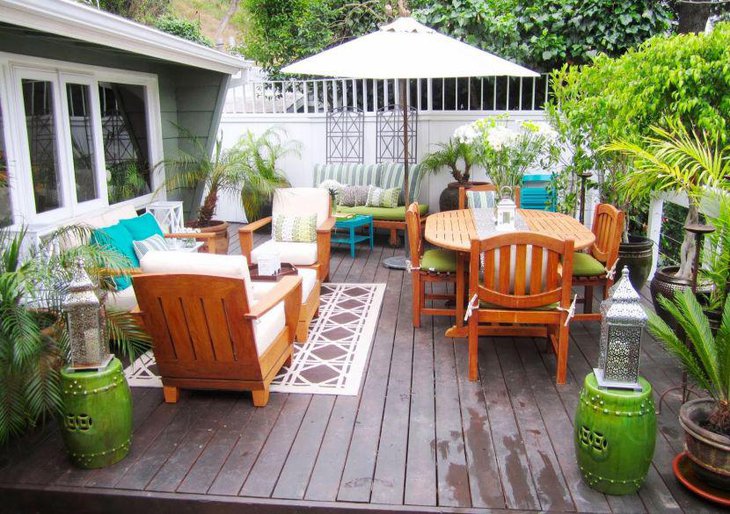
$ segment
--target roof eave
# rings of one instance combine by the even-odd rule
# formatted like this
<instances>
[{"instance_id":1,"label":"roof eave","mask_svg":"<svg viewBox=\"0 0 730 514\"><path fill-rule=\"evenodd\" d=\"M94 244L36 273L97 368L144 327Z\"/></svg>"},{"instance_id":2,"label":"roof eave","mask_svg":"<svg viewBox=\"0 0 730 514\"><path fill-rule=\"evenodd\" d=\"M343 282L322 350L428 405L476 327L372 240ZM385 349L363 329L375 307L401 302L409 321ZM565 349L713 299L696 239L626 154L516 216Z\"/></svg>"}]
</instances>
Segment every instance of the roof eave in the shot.
<instances>
[{"instance_id":1,"label":"roof eave","mask_svg":"<svg viewBox=\"0 0 730 514\"><path fill-rule=\"evenodd\" d=\"M66 0L0 0L0 18L4 22L54 34L177 63L233 75L243 68L248 68L251 64L240 58L212 49L86 5Z\"/></svg>"}]
</instances>

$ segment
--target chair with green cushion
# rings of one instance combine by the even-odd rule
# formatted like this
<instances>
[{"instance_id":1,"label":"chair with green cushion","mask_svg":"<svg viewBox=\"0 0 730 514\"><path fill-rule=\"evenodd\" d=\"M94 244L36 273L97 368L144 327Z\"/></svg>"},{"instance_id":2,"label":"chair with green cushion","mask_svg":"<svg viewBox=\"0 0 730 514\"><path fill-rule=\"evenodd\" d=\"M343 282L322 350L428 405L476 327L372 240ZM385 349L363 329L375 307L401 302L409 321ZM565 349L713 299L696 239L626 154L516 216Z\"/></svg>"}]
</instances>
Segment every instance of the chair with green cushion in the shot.
<instances>
[{"instance_id":1,"label":"chair with green cushion","mask_svg":"<svg viewBox=\"0 0 730 514\"><path fill-rule=\"evenodd\" d=\"M426 292L426 284L440 283L445 284L456 282L456 253L442 249L431 249L424 251L421 230L420 210L418 202L411 203L406 212L406 224L409 241L411 274L413 289L413 327L420 327L422 314L433 315L456 316L455 306L443 307L426 306L426 302L455 300L455 294Z\"/></svg>"},{"instance_id":2,"label":"chair with green cushion","mask_svg":"<svg viewBox=\"0 0 730 514\"><path fill-rule=\"evenodd\" d=\"M573 263L573 286L584 286L584 297L580 300L584 305L583 313L575 313L575 320L601 320L601 313L593 313L593 286L603 286L603 299L608 298L608 291L613 283L613 274L608 272L614 267L618 257L618 251L621 240L624 224L624 213L610 204L598 204L594 212L592 230L595 236L595 243L589 248L587 253L575 253Z\"/></svg>"}]
</instances>

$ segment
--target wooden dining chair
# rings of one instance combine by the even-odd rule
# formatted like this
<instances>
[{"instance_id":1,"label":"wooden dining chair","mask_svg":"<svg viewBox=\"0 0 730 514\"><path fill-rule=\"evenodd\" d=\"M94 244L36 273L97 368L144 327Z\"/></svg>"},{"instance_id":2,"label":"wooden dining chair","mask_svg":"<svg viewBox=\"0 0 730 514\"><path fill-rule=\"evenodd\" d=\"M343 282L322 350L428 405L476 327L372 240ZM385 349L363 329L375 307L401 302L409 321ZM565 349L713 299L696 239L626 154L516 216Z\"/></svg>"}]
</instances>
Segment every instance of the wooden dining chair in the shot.
<instances>
[{"instance_id":1,"label":"wooden dining chair","mask_svg":"<svg viewBox=\"0 0 730 514\"><path fill-rule=\"evenodd\" d=\"M566 380L569 337L568 314L571 303L571 283L573 264L574 239L563 240L532 232L511 232L480 239L472 239L470 251L468 325L469 380L474 381L478 379L478 339L480 335L519 335L547 337L549 343L557 357L556 383L563 384Z\"/></svg>"},{"instance_id":2,"label":"wooden dining chair","mask_svg":"<svg viewBox=\"0 0 730 514\"><path fill-rule=\"evenodd\" d=\"M459 187L458 202L458 208L461 209L471 208L474 201L478 202L477 207L492 207L496 205L497 201L496 197L497 191L495 184L483 184L470 187L468 189L463 186ZM521 188L517 186L513 189L515 205L520 209L521 192ZM475 200L470 201L470 196Z\"/></svg>"},{"instance_id":3,"label":"wooden dining chair","mask_svg":"<svg viewBox=\"0 0 730 514\"><path fill-rule=\"evenodd\" d=\"M584 286L584 297L578 301L584 305L582 314L577 312L574 319L588 321L601 319L601 314L593 311L593 287L598 286L603 286L603 299L607 298L609 289L614 282L613 277L614 267L618 258L618 251L624 227L624 213L610 204L597 204L594 213L592 231L595 236L595 241L587 253L579 252L574 255L573 272L573 286Z\"/></svg>"},{"instance_id":4,"label":"wooden dining chair","mask_svg":"<svg viewBox=\"0 0 730 514\"><path fill-rule=\"evenodd\" d=\"M455 294L426 292L426 285L436 283L447 284L456 282L456 253L445 249L431 249L423 251L422 227L418 202L410 203L406 213L406 224L409 241L411 277L413 290L413 327L420 327L422 315L455 316L455 307L433 307L433 301L455 301ZM425 302L430 302L432 306L427 306Z\"/></svg>"}]
</instances>

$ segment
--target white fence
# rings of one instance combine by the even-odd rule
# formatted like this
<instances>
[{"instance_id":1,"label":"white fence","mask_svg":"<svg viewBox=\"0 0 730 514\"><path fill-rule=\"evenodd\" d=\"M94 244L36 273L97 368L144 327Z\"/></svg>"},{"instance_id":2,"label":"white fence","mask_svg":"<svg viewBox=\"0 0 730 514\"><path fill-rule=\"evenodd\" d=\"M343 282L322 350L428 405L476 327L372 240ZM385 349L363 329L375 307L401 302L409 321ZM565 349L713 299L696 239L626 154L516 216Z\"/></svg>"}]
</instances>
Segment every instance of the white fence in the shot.
<instances>
[{"instance_id":1,"label":"white fence","mask_svg":"<svg viewBox=\"0 0 730 514\"><path fill-rule=\"evenodd\" d=\"M312 186L314 165L326 162L326 118L324 114L281 114L241 115L227 114L223 116L220 126L224 147L230 147L242 133L248 130L258 134L273 126L278 126L286 130L288 137L301 143L301 156L290 156L282 160L281 166L294 186ZM417 128L417 161L422 160L423 156L437 148L437 144L446 142L450 138L457 127L488 115L499 114L493 111L419 113ZM432 211L438 209L438 199L441 192L452 179L449 173L445 171L438 174L425 177L421 186L420 201L428 203ZM367 113L364 122L364 163L374 163L376 155L375 143L376 139L376 114ZM543 111L520 111L510 113L510 122L515 123L525 120L544 121ZM242 219L242 213L235 202L226 201L222 211L218 212L219 216L227 217L232 221ZM483 170L479 169L474 172L474 180L486 180L486 175Z\"/></svg>"},{"instance_id":2,"label":"white fence","mask_svg":"<svg viewBox=\"0 0 730 514\"><path fill-rule=\"evenodd\" d=\"M359 108L366 112L375 112L384 106L400 104L399 84L394 80L346 79L321 79L282 81L251 80L243 73L232 78L224 111L228 114L243 114L288 113L311 114L325 113L332 108L343 107ZM420 113L456 111L533 111L541 109L549 93L549 83L547 75L533 78L511 77L483 77L436 79L409 79L406 91L408 104L417 108Z\"/></svg>"},{"instance_id":3,"label":"white fence","mask_svg":"<svg viewBox=\"0 0 730 514\"><path fill-rule=\"evenodd\" d=\"M343 107L360 108L364 113L364 163L376 163L376 114L382 107L399 103L399 89L395 80L322 79L287 81L250 80L246 73L232 78L220 127L225 146L230 146L243 132L250 130L257 134L273 126L283 127L289 138L301 142L301 156L285 158L280 164L294 186L312 186L314 164L326 162L326 113L330 108ZM542 106L549 93L548 77L544 75L535 78L501 77L479 77L456 79L416 79L408 81L407 94L409 104L418 109L416 157L418 161L450 138L457 127L489 115L508 114L511 124L525 120L544 121ZM446 171L423 179L420 201L428 203L432 210L437 209L439 195L451 178ZM234 221L245 219L233 196L222 201L218 216ZM484 170L474 170L474 180L486 179Z\"/></svg>"}]
</instances>

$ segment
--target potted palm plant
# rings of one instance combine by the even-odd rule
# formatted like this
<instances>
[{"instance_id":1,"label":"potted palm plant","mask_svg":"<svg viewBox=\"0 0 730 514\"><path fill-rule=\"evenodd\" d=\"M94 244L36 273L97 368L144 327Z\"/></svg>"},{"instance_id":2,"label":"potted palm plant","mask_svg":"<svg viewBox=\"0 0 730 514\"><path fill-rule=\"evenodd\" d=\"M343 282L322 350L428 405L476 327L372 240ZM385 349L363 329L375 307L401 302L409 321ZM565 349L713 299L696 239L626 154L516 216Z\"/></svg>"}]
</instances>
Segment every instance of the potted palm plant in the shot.
<instances>
[{"instance_id":1,"label":"potted palm plant","mask_svg":"<svg viewBox=\"0 0 730 514\"><path fill-rule=\"evenodd\" d=\"M697 475L711 487L730 490L730 358L730 300L725 301L720 325L717 334L713 336L709 321L695 295L688 289L676 294L673 300L662 297L658 300L687 336L688 344L678 337L677 332L656 314L652 313L649 319L649 330L680 362L697 385L708 393L709 397L692 400L682 405L679 415L680 422L685 432L685 443L689 458Z\"/></svg>"},{"instance_id":2,"label":"potted palm plant","mask_svg":"<svg viewBox=\"0 0 730 514\"><path fill-rule=\"evenodd\" d=\"M283 142L284 130L271 128L257 137L248 131L232 147L224 149L221 137L216 140L212 154L208 154L200 139L192 136L184 129L178 128L183 134L187 134L195 149L192 153L182 151L179 157L163 162L168 176L164 186L168 190L195 189L194 207L199 205L195 220L188 223L192 227L217 234L216 252L227 253L228 243L227 222L214 219L220 193L227 191L242 195L243 205L249 217L256 218L257 210L266 198L270 198L274 188L288 186L288 181L277 165L277 161L288 154L298 152L297 142Z\"/></svg>"},{"instance_id":3,"label":"potted palm plant","mask_svg":"<svg viewBox=\"0 0 730 514\"><path fill-rule=\"evenodd\" d=\"M471 168L476 164L478 157L477 151L473 144L473 139L476 135L469 124L458 128L453 137L446 143L438 144L438 150L428 154L421 163L422 170L427 173L435 173L445 168L449 170L454 181L448 184L439 196L439 205L440 211L454 210L458 208L458 191L460 187L470 188L474 185L482 184L485 182L471 182Z\"/></svg>"},{"instance_id":4,"label":"potted palm plant","mask_svg":"<svg viewBox=\"0 0 730 514\"><path fill-rule=\"evenodd\" d=\"M652 126L652 135L643 137L640 144L622 140L606 145L605 151L617 152L632 160L633 167L622 176L618 186L629 201L641 201L657 193L677 193L686 195L688 202L688 212L684 225L697 224L700 220L700 202L704 196L723 187L726 175L730 174L730 156L728 148L723 148L719 135L713 138L703 131L689 130L679 121L669 120L666 128ZM661 304L656 301L659 294L670 297L677 291L691 287L692 269L697 248L694 234L686 231L681 248L679 265L658 269L650 285L655 308L660 314L664 313Z\"/></svg>"}]
</instances>

